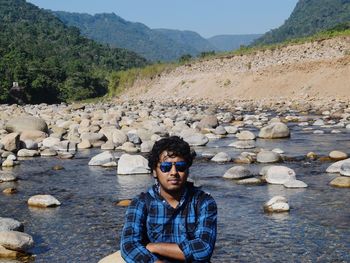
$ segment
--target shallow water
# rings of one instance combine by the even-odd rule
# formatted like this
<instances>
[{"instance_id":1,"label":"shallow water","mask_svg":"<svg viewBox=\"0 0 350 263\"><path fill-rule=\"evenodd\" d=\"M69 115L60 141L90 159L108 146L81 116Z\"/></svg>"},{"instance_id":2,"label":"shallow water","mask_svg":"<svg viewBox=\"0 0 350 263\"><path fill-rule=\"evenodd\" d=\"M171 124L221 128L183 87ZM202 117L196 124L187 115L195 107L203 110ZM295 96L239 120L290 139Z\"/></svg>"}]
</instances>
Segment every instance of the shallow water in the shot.
<instances>
[{"instance_id":1,"label":"shallow water","mask_svg":"<svg viewBox=\"0 0 350 263\"><path fill-rule=\"evenodd\" d=\"M212 262L350 262L350 189L333 188L327 184L336 176L324 173L330 163L312 162L305 160L284 163L296 171L298 178L310 186L306 189L289 189L276 185L251 186L237 185L234 181L226 180L220 177L234 164L217 164L198 158L191 169L191 178L205 190L212 194L218 205L218 238ZM25 232L34 236L35 246L31 251L35 256L35 262L96 262L103 257L119 249L119 235L123 224L125 208L116 206L115 202L120 199L131 198L140 192L146 190L153 182L150 175L118 176L115 169L109 169L87 166L89 159L101 151L97 150L80 151L73 160L62 160L55 158L37 158L22 160L21 165L10 170L22 179L15 183L0 183L0 190L10 186L18 187L19 193L11 196L0 195L0 216L14 218L25 223ZM311 151L324 156L335 149L347 152L350 146L350 134L343 128L341 134L330 134L328 129L324 129L326 134L316 135L309 131L302 131L299 127L293 126L291 139L275 140L257 140L257 147L269 149L280 148L284 150L286 156L300 157ZM262 205L274 195L283 195L287 197L291 206L290 213L267 215L262 210ZM59 208L42 209L29 208L25 202L30 196L43 193L52 194L63 203ZM236 138L230 137L212 141L205 147L196 147L198 156L204 151L218 152L223 150L233 157L243 151L226 146ZM249 164L249 169L257 174L263 165L259 164ZM66 169L58 171L51 170L54 165L61 165Z\"/></svg>"}]
</instances>

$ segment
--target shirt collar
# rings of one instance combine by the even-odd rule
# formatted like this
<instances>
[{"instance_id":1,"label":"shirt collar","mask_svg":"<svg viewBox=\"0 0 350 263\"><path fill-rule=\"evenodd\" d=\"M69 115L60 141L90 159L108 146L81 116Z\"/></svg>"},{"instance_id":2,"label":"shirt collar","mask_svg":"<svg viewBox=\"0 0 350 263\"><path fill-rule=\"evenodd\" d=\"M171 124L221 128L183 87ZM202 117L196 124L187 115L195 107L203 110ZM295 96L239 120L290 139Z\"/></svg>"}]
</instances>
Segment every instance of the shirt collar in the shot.
<instances>
[{"instance_id":1,"label":"shirt collar","mask_svg":"<svg viewBox=\"0 0 350 263\"><path fill-rule=\"evenodd\" d=\"M185 189L181 197L180 201L178 205L175 209L177 209L183 205L188 198L190 188L194 187L192 182L186 182ZM171 207L166 201L160 194L160 185L156 183L152 187L149 191L152 196L157 199L161 201L166 203L167 205Z\"/></svg>"}]
</instances>

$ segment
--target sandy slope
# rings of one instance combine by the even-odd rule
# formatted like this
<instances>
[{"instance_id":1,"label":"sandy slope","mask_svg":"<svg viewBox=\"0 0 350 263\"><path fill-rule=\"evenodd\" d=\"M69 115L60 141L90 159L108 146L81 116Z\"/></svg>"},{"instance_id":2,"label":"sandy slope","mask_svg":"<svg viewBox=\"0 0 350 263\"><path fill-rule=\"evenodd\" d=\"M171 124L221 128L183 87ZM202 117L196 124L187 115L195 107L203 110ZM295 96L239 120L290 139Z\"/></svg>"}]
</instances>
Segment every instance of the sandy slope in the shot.
<instances>
[{"instance_id":1,"label":"sandy slope","mask_svg":"<svg viewBox=\"0 0 350 263\"><path fill-rule=\"evenodd\" d=\"M230 99L282 99L311 97L320 98L343 98L350 99L350 36L287 47L272 51L262 51L251 55L227 57L199 62L179 67L169 73L161 75L159 78L151 80L139 80L135 85L122 95L122 99L149 99L184 98L207 99L214 102L218 102Z\"/></svg>"}]
</instances>

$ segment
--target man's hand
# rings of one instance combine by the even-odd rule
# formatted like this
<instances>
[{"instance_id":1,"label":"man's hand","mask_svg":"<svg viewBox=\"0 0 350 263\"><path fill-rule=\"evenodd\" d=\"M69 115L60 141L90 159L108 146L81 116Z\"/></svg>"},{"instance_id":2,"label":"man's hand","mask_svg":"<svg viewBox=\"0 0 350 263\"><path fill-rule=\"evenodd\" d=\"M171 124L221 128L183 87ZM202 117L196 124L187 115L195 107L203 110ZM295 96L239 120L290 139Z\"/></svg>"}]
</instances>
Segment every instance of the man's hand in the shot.
<instances>
[{"instance_id":1,"label":"man's hand","mask_svg":"<svg viewBox=\"0 0 350 263\"><path fill-rule=\"evenodd\" d=\"M156 254L173 259L178 260L185 260L185 257L182 251L179 246L175 243L150 243L146 245L146 249L150 251L152 253Z\"/></svg>"}]
</instances>

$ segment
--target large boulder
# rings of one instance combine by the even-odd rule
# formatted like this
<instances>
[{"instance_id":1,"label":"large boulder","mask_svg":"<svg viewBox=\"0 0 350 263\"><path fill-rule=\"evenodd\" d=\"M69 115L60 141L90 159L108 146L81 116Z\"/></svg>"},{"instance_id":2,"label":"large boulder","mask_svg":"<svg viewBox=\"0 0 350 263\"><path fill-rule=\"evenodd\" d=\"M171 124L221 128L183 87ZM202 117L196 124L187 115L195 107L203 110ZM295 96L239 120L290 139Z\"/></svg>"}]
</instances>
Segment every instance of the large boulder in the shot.
<instances>
[{"instance_id":1,"label":"large boulder","mask_svg":"<svg viewBox=\"0 0 350 263\"><path fill-rule=\"evenodd\" d=\"M304 188L308 187L308 185L302 181L298 180L291 180L289 181L288 181L283 184L285 186L283 187L290 188Z\"/></svg>"},{"instance_id":2,"label":"large boulder","mask_svg":"<svg viewBox=\"0 0 350 263\"><path fill-rule=\"evenodd\" d=\"M22 149L18 151L17 154L18 157L32 157L39 156L40 154L40 152L36 150L35 150Z\"/></svg>"},{"instance_id":3,"label":"large boulder","mask_svg":"<svg viewBox=\"0 0 350 263\"><path fill-rule=\"evenodd\" d=\"M25 251L30 248L33 247L34 243L32 236L28 234L16 231L1 231L0 234L0 245L8 249L12 250L21 251Z\"/></svg>"},{"instance_id":4,"label":"large boulder","mask_svg":"<svg viewBox=\"0 0 350 263\"><path fill-rule=\"evenodd\" d=\"M28 140L32 140L36 142L42 142L46 137L47 139L47 134L45 132L34 130L24 130L20 135L20 140L23 141Z\"/></svg>"},{"instance_id":5,"label":"large boulder","mask_svg":"<svg viewBox=\"0 0 350 263\"><path fill-rule=\"evenodd\" d=\"M10 218L0 217L0 232L3 231L18 231L23 232L24 228L23 224L20 222L14 219Z\"/></svg>"},{"instance_id":6,"label":"large boulder","mask_svg":"<svg viewBox=\"0 0 350 263\"><path fill-rule=\"evenodd\" d=\"M257 155L257 162L262 163L274 163L280 161L280 155L278 153L270 151L265 150L261 150Z\"/></svg>"},{"instance_id":7,"label":"large boulder","mask_svg":"<svg viewBox=\"0 0 350 263\"><path fill-rule=\"evenodd\" d=\"M261 129L258 136L261 138L271 139L282 138L290 137L290 132L288 127L286 124L279 122L275 122L277 123L272 123L262 128Z\"/></svg>"},{"instance_id":8,"label":"large boulder","mask_svg":"<svg viewBox=\"0 0 350 263\"><path fill-rule=\"evenodd\" d=\"M185 141L191 146L202 146L206 145L209 141L208 137L200 133L192 132L194 133L186 133L182 136Z\"/></svg>"},{"instance_id":9,"label":"large boulder","mask_svg":"<svg viewBox=\"0 0 350 263\"><path fill-rule=\"evenodd\" d=\"M109 151L105 151L95 156L89 161L88 165L91 166L102 166L108 163L110 163L116 160L115 156Z\"/></svg>"},{"instance_id":10,"label":"large boulder","mask_svg":"<svg viewBox=\"0 0 350 263\"><path fill-rule=\"evenodd\" d=\"M274 196L274 197L269 200L269 201L265 203L263 207L265 212L269 213L276 212L286 212L290 210L290 208L288 202L286 198L282 196Z\"/></svg>"},{"instance_id":11,"label":"large boulder","mask_svg":"<svg viewBox=\"0 0 350 263\"><path fill-rule=\"evenodd\" d=\"M216 116L214 115L210 115L208 116L204 116L206 117L202 118L200 122L199 122L197 127L200 129L207 128L216 128L218 125L218 120Z\"/></svg>"},{"instance_id":12,"label":"large boulder","mask_svg":"<svg viewBox=\"0 0 350 263\"><path fill-rule=\"evenodd\" d=\"M350 177L342 176L338 176L340 177L337 177L330 182L330 185L336 187L346 188L350 188Z\"/></svg>"},{"instance_id":13,"label":"large boulder","mask_svg":"<svg viewBox=\"0 0 350 263\"><path fill-rule=\"evenodd\" d=\"M8 151L13 152L17 151L20 147L20 137L19 133L11 133L2 138L2 139L0 142L0 143L4 145L4 149Z\"/></svg>"},{"instance_id":14,"label":"large boulder","mask_svg":"<svg viewBox=\"0 0 350 263\"><path fill-rule=\"evenodd\" d=\"M56 198L51 195L37 195L30 197L27 202L29 206L41 207L44 208L49 207L53 207L60 206L61 204Z\"/></svg>"},{"instance_id":15,"label":"large boulder","mask_svg":"<svg viewBox=\"0 0 350 263\"><path fill-rule=\"evenodd\" d=\"M267 183L274 184L284 184L288 182L288 181L292 181L296 180L296 175L293 169L283 166L270 166L266 171L266 172L263 176Z\"/></svg>"},{"instance_id":16,"label":"large boulder","mask_svg":"<svg viewBox=\"0 0 350 263\"><path fill-rule=\"evenodd\" d=\"M224 152L220 152L216 154L211 160L212 161L220 163L228 162L231 161L231 157L226 153Z\"/></svg>"},{"instance_id":17,"label":"large boulder","mask_svg":"<svg viewBox=\"0 0 350 263\"><path fill-rule=\"evenodd\" d=\"M329 166L326 170L327 173L339 173L342 165L345 163L349 163L350 165L350 158L344 160L338 161Z\"/></svg>"},{"instance_id":18,"label":"large boulder","mask_svg":"<svg viewBox=\"0 0 350 263\"><path fill-rule=\"evenodd\" d=\"M225 174L223 176L224 178L231 179L242 179L252 177L251 173L250 173L249 169L243 166L235 166L226 171Z\"/></svg>"},{"instance_id":19,"label":"large boulder","mask_svg":"<svg viewBox=\"0 0 350 263\"><path fill-rule=\"evenodd\" d=\"M254 148L256 147L255 142L255 140L239 140L234 142L228 145L231 147L233 147L239 149L249 149Z\"/></svg>"},{"instance_id":20,"label":"large boulder","mask_svg":"<svg viewBox=\"0 0 350 263\"><path fill-rule=\"evenodd\" d=\"M123 154L120 158L118 162L118 166L117 173L120 174L145 174L150 173L150 171L148 165L148 160L143 157L143 156L139 155L135 155Z\"/></svg>"},{"instance_id":21,"label":"large boulder","mask_svg":"<svg viewBox=\"0 0 350 263\"><path fill-rule=\"evenodd\" d=\"M255 140L256 138L255 134L250 131L245 130L243 131L242 131L236 134L237 139L242 140Z\"/></svg>"},{"instance_id":22,"label":"large boulder","mask_svg":"<svg viewBox=\"0 0 350 263\"><path fill-rule=\"evenodd\" d=\"M20 132L32 130L33 131L41 131L47 133L48 131L48 127L45 121L42 119L32 116L22 116L11 119L6 125L5 128L8 132Z\"/></svg>"}]
</instances>

